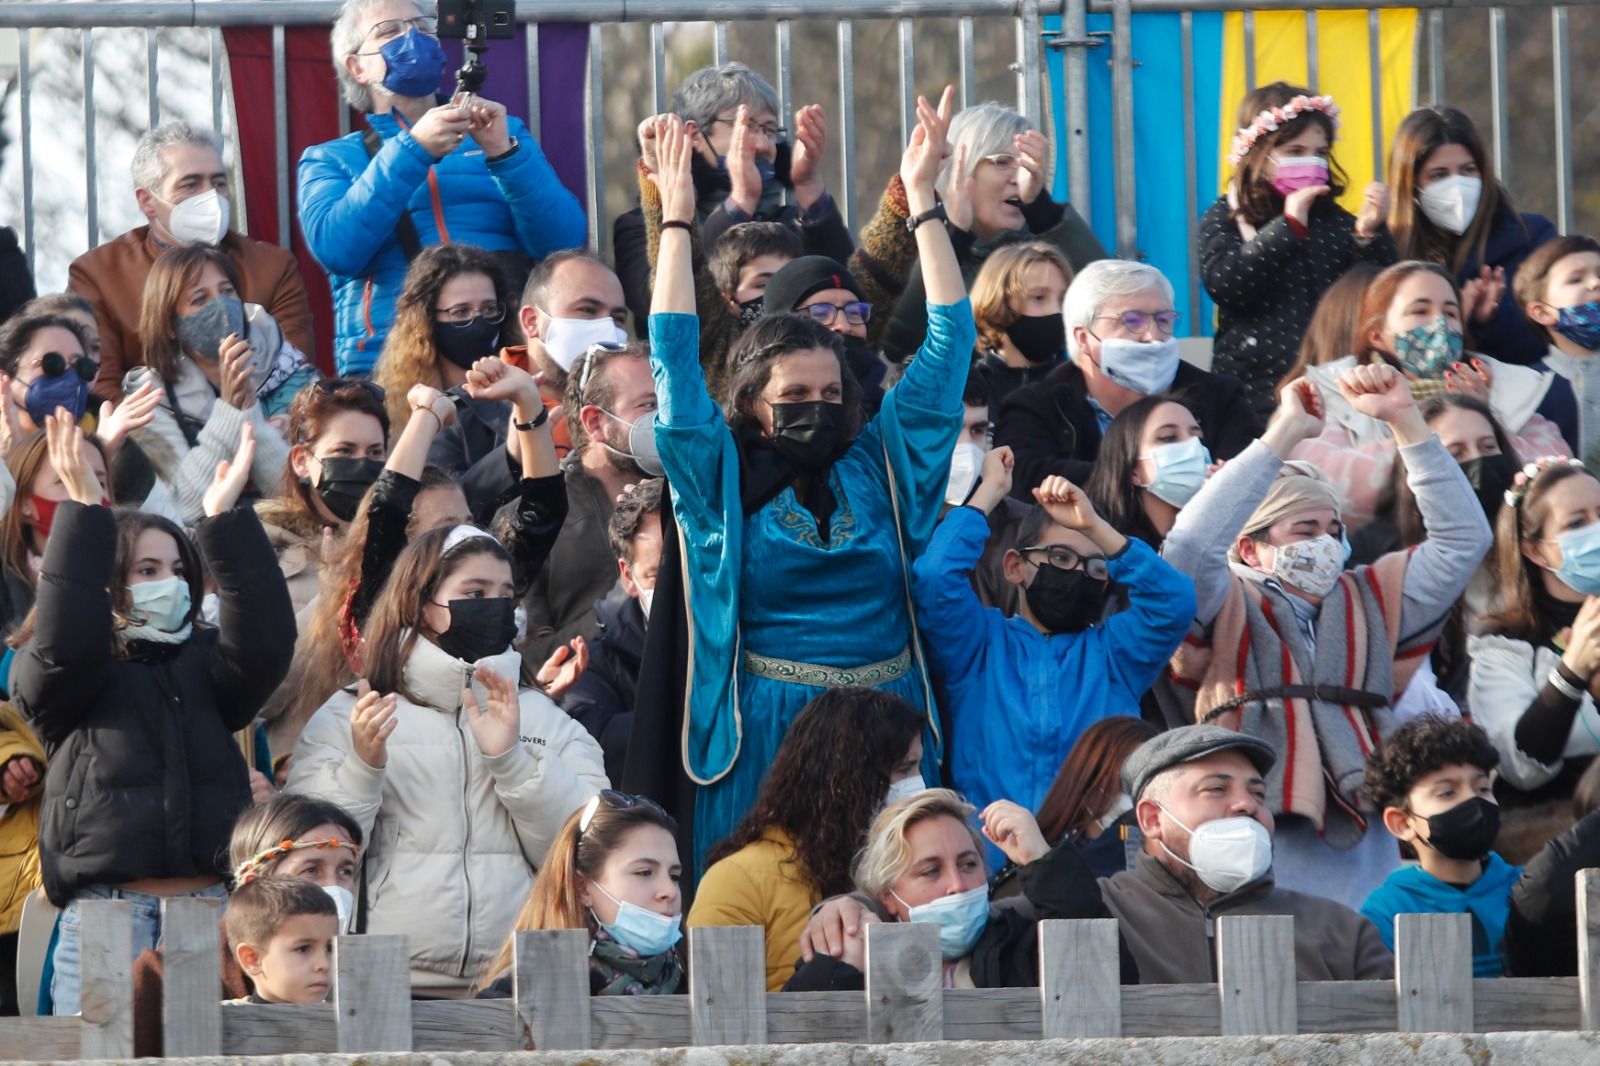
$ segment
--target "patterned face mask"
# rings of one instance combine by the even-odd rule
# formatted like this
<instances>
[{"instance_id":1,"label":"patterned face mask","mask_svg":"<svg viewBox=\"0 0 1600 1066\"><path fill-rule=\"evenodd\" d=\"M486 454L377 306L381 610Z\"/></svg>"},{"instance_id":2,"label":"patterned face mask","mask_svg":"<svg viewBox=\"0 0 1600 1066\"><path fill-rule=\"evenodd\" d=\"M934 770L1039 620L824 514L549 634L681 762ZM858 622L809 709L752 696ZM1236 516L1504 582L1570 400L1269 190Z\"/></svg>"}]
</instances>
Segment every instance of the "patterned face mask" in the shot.
<instances>
[{"instance_id":1,"label":"patterned face mask","mask_svg":"<svg viewBox=\"0 0 1600 1066\"><path fill-rule=\"evenodd\" d=\"M1559 317L1554 329L1583 349L1592 351L1600 348L1600 302L1592 301L1586 303L1559 309Z\"/></svg>"},{"instance_id":2,"label":"patterned face mask","mask_svg":"<svg viewBox=\"0 0 1600 1066\"><path fill-rule=\"evenodd\" d=\"M1463 348L1463 337L1445 316L1441 315L1435 320L1395 335L1394 354L1404 369L1420 378L1434 380L1441 378L1445 370L1460 359Z\"/></svg>"}]
</instances>

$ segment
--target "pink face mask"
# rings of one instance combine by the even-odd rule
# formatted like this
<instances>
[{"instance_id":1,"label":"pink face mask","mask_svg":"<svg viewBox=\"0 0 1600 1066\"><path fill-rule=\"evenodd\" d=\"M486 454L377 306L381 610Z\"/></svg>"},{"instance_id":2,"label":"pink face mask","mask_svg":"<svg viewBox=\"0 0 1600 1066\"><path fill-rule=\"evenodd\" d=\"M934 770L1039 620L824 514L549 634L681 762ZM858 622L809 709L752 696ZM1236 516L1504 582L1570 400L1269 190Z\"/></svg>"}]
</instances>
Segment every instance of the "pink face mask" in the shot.
<instances>
[{"instance_id":1,"label":"pink face mask","mask_svg":"<svg viewBox=\"0 0 1600 1066\"><path fill-rule=\"evenodd\" d=\"M1303 188L1328 184L1329 170L1327 160L1319 156L1287 156L1275 158L1275 174L1272 180L1273 187L1284 196Z\"/></svg>"}]
</instances>

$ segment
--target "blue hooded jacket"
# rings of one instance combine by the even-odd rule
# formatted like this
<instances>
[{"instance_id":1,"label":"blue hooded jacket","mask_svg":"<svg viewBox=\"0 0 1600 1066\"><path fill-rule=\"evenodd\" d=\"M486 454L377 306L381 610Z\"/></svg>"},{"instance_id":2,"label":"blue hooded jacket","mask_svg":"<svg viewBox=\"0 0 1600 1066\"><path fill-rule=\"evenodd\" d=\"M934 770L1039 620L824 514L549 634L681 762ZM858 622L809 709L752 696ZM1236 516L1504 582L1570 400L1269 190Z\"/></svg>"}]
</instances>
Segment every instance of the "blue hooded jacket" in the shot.
<instances>
[{"instance_id":1,"label":"blue hooded jacket","mask_svg":"<svg viewBox=\"0 0 1600 1066\"><path fill-rule=\"evenodd\" d=\"M1481 978L1503 976L1501 949L1514 886L1522 874L1522 868L1508 864L1497 853L1490 851L1482 875L1471 885L1464 889L1440 880L1418 865L1403 866L1393 871L1363 902L1360 912L1376 926L1385 944L1393 952L1395 945L1395 916L1404 913L1432 914L1449 913L1470 913L1485 935L1487 944L1480 944L1474 936L1473 976Z\"/></svg>"},{"instance_id":2,"label":"blue hooded jacket","mask_svg":"<svg viewBox=\"0 0 1600 1066\"><path fill-rule=\"evenodd\" d=\"M394 114L368 114L367 121L383 140L382 148L370 159L360 131L306 149L298 165L299 222L309 249L330 275L335 305L335 357L338 373L369 372L382 350L409 264L395 229L403 213L409 214L423 247L449 242L520 252L536 258L584 243L587 221L578 200L562 185L524 124L508 115L508 130L519 146L510 156L491 164L471 136L437 162L408 132Z\"/></svg>"}]
</instances>

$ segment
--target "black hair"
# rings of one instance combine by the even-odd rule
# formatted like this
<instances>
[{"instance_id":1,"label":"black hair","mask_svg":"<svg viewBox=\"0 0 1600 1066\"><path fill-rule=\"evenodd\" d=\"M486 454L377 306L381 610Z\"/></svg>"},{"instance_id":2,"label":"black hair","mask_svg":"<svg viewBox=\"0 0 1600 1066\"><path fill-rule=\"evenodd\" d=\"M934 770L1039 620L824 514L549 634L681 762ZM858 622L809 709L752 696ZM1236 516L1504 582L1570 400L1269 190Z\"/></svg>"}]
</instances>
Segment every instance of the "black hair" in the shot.
<instances>
[{"instance_id":1,"label":"black hair","mask_svg":"<svg viewBox=\"0 0 1600 1066\"><path fill-rule=\"evenodd\" d=\"M1365 772L1364 789L1374 808L1380 812L1390 807L1409 809L1409 794L1416 781L1428 774L1451 765L1469 765L1490 773L1499 765L1500 755L1482 728L1470 722L1433 715L1424 715L1402 725L1369 757Z\"/></svg>"}]
</instances>

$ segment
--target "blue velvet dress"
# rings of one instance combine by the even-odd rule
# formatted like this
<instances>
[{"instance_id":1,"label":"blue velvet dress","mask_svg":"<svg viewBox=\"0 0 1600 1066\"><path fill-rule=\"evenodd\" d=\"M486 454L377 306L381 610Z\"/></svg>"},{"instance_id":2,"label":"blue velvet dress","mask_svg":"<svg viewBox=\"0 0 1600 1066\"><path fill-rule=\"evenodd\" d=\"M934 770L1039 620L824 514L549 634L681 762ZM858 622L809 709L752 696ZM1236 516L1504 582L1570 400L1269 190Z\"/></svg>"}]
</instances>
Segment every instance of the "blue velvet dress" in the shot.
<instances>
[{"instance_id":1,"label":"blue velvet dress","mask_svg":"<svg viewBox=\"0 0 1600 1066\"><path fill-rule=\"evenodd\" d=\"M698 358L698 319L692 314L657 314L650 316L651 362L659 405L656 438L680 529L692 653L682 755L688 775L700 785L695 812L696 862L752 807L761 779L793 719L823 688L750 674L744 667L744 653L847 669L894 659L912 643L905 568L925 548L937 520L962 415L962 396L976 335L969 301L930 307L927 340L899 383L886 394L881 409L828 474L836 505L825 542L813 517L788 486L748 518L743 514L736 444L719 408L708 394ZM938 782L939 727L922 672L915 664L908 674L875 686L895 693L926 713L923 777ZM901 528L897 533L891 490L898 502Z\"/></svg>"}]
</instances>

